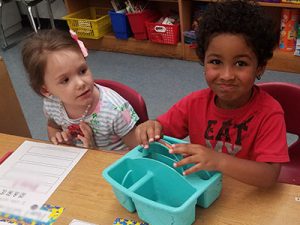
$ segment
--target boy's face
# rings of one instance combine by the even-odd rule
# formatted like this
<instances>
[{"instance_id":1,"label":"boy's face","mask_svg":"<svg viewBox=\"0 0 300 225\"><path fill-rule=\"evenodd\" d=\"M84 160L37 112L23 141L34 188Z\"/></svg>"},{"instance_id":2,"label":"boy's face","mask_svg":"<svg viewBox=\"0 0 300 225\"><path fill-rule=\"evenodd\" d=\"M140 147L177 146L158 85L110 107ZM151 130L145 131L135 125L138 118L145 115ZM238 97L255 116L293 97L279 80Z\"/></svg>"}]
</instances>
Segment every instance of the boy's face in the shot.
<instances>
[{"instance_id":1,"label":"boy's face","mask_svg":"<svg viewBox=\"0 0 300 225\"><path fill-rule=\"evenodd\" d=\"M47 63L45 71L44 80L44 84L40 92L46 97L52 95L57 97L63 102L65 106L78 107L82 106L86 106L93 103L93 96L95 95L94 84L93 76L86 63L86 61L80 52L77 52L73 50L68 50L64 49L59 51L51 52L47 57Z\"/></svg>"},{"instance_id":2,"label":"boy's face","mask_svg":"<svg viewBox=\"0 0 300 225\"><path fill-rule=\"evenodd\" d=\"M256 76L263 73L264 69L257 66L258 65L257 58L255 54L250 47L246 44L245 40L242 36L230 34L221 34L214 37L210 42L206 52L205 53L204 65L205 71L205 77L208 85L214 92L217 96L216 105L221 108L230 109L239 108L248 102L251 97L252 91Z\"/></svg>"}]
</instances>

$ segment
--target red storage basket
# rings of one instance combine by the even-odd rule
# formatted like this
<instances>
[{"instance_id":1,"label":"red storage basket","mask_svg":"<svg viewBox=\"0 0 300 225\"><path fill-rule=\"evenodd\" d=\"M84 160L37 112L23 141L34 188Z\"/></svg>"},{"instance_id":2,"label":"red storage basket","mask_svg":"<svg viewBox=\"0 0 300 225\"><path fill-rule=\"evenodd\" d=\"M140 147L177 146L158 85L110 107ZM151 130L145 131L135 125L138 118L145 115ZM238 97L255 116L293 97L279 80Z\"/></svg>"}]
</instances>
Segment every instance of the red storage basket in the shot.
<instances>
[{"instance_id":1,"label":"red storage basket","mask_svg":"<svg viewBox=\"0 0 300 225\"><path fill-rule=\"evenodd\" d=\"M167 25L168 24L154 23L146 22L146 25L149 39L153 42L165 44L177 44L179 40L179 24Z\"/></svg>"},{"instance_id":2,"label":"red storage basket","mask_svg":"<svg viewBox=\"0 0 300 225\"><path fill-rule=\"evenodd\" d=\"M148 39L146 26L145 23L146 22L151 22L155 21L159 18L159 14L156 12L148 9L141 12L135 13L127 13L127 14L131 29L134 35L134 38L138 40L143 40Z\"/></svg>"}]
</instances>

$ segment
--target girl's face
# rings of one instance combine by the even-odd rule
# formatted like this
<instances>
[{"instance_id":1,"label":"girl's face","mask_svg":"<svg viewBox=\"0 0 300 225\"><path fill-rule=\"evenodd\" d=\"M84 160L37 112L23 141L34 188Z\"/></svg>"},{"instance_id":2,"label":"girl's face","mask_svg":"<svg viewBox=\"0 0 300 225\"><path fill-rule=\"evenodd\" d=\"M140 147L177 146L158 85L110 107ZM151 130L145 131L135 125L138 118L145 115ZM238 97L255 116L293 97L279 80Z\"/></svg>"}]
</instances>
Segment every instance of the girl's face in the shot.
<instances>
[{"instance_id":1,"label":"girl's face","mask_svg":"<svg viewBox=\"0 0 300 225\"><path fill-rule=\"evenodd\" d=\"M71 49L65 49L49 53L47 57L47 63L45 71L44 80L44 84L40 92L46 97L52 95L58 97L63 103L65 107L74 108L83 108L90 104L94 103L94 98L97 94L94 88L94 80L91 72L88 67L86 61L80 52L77 52Z\"/></svg>"},{"instance_id":2,"label":"girl's face","mask_svg":"<svg viewBox=\"0 0 300 225\"><path fill-rule=\"evenodd\" d=\"M212 38L205 53L204 65L205 71L205 77L208 85L216 95L216 105L221 108L230 109L239 108L248 102L252 94L252 88L254 84L256 76L263 73L264 68L258 66L257 58L255 54L252 50L246 43L245 39L241 35L225 34L221 34Z\"/></svg>"}]
</instances>

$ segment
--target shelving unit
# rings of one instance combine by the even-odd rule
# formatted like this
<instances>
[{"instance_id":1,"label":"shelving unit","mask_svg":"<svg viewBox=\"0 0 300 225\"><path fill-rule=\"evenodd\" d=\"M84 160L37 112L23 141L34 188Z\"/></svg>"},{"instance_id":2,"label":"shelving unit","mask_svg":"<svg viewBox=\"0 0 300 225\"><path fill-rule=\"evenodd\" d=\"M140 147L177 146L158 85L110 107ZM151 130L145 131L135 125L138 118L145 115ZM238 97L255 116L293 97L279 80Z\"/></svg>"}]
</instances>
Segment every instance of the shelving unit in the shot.
<instances>
[{"instance_id":1,"label":"shelving unit","mask_svg":"<svg viewBox=\"0 0 300 225\"><path fill-rule=\"evenodd\" d=\"M97 40L87 39L83 39L84 42L89 49L117 52L162 57L167 57L186 60L199 61L194 50L189 45L184 43L183 31L181 32L181 41L176 45L167 45L154 43L147 40L135 40L134 38L130 38L127 40L120 40L116 38L113 33L107 34L102 38ZM190 30L191 26L192 4L194 2L211 2L211 0L164 0L151 0L149 2L161 10L169 7L178 9L180 21L180 30L182 31ZM269 62L267 68L271 70L290 72L300 74L300 57L294 56L292 52L286 52L276 49L273 57ZM91 0L65 0L65 2L68 13L70 13L92 6L107 7L111 8L110 1L108 0L101 1ZM264 8L272 17L273 17L279 32L280 26L281 8L296 8L300 10L300 4L278 3L259 2Z\"/></svg>"}]
</instances>

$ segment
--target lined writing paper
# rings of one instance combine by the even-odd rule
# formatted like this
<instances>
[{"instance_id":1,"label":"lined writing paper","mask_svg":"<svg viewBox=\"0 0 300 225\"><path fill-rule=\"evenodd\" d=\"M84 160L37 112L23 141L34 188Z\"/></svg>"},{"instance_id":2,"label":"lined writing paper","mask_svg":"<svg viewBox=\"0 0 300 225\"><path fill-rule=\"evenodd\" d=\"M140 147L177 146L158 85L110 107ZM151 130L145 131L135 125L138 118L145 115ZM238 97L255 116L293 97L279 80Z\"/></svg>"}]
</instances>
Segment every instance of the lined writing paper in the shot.
<instances>
[{"instance_id":1,"label":"lined writing paper","mask_svg":"<svg viewBox=\"0 0 300 225\"><path fill-rule=\"evenodd\" d=\"M47 200L60 184L72 169L85 153L87 149L40 143L29 141L25 141L8 159L1 164L0 169L0 211L20 215L24 214L28 210L39 209Z\"/></svg>"}]
</instances>

